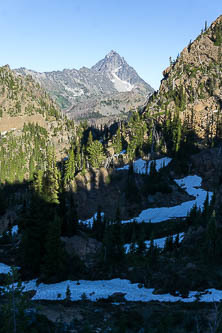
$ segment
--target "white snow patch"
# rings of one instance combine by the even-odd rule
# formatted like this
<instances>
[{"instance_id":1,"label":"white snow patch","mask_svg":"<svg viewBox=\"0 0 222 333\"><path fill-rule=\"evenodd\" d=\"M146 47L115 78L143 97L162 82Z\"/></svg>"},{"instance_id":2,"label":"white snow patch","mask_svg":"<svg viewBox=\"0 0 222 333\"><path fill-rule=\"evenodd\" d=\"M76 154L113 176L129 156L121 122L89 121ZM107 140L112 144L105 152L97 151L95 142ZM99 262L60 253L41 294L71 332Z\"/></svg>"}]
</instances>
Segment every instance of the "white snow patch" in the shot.
<instances>
[{"instance_id":1,"label":"white snow patch","mask_svg":"<svg viewBox=\"0 0 222 333\"><path fill-rule=\"evenodd\" d=\"M128 301L138 301L147 302L153 300L167 302L175 302L181 300L185 302L191 302L195 301L195 294L190 297L186 298L171 296L170 294L160 295L154 295L153 293L154 289L140 288L138 287L138 283L133 284L128 280L122 279L116 278L118 279L107 280L89 281L85 280L73 281L69 280L54 284L46 284L42 283L36 286L36 280L30 281L24 284L25 290L23 291L36 290L36 293L32 299L35 300L53 300L64 299L67 287L69 286L71 293L71 300L76 301L81 300L83 294L85 294L87 298L92 301L96 301L103 298L106 299L114 293L118 292L125 294L125 299Z\"/></svg>"},{"instance_id":2,"label":"white snow patch","mask_svg":"<svg viewBox=\"0 0 222 333\"><path fill-rule=\"evenodd\" d=\"M122 92L131 91L134 87L134 85L133 85L128 82L124 80L122 80L118 77L117 73L121 67L121 66L113 70L110 74L111 78L110 78L113 83L115 88L120 92Z\"/></svg>"},{"instance_id":3,"label":"white snow patch","mask_svg":"<svg viewBox=\"0 0 222 333\"><path fill-rule=\"evenodd\" d=\"M96 212L93 217L90 218L86 220L80 220L80 224L81 223L85 225L89 225L87 226L92 227L93 225L93 221L97 219L97 212ZM104 212L101 212L101 216L103 219L104 215Z\"/></svg>"},{"instance_id":4,"label":"white snow patch","mask_svg":"<svg viewBox=\"0 0 222 333\"><path fill-rule=\"evenodd\" d=\"M200 188L202 182L202 178L196 175L188 176L174 181L189 194L195 196L194 200L184 202L179 205L171 207L149 208L141 212L139 216L129 220L122 221L122 223L127 223L135 221L138 222L150 222L155 223L165 221L170 219L186 217L195 204L198 208L202 209L205 200L207 196L207 191ZM212 197L213 193L208 191L209 201L210 201Z\"/></svg>"},{"instance_id":5,"label":"white snow patch","mask_svg":"<svg viewBox=\"0 0 222 333\"><path fill-rule=\"evenodd\" d=\"M166 241L167 237L162 237L164 238L158 238L153 240L155 246L156 246L161 249L163 249ZM127 253L131 252L130 251L130 248L131 244L129 243L128 243L124 245L125 251ZM183 240L184 236L184 233L179 233L179 243ZM150 247L150 243L151 241L149 240L147 241L145 241L146 248L148 248ZM174 242L177 236L177 234L176 234L172 236L173 240ZM136 245L136 249L138 247L137 243Z\"/></svg>"},{"instance_id":6,"label":"white snow patch","mask_svg":"<svg viewBox=\"0 0 222 333\"><path fill-rule=\"evenodd\" d=\"M0 274L7 274L11 271L11 267L5 264L1 263L0 264Z\"/></svg>"},{"instance_id":7,"label":"white snow patch","mask_svg":"<svg viewBox=\"0 0 222 333\"><path fill-rule=\"evenodd\" d=\"M172 159L168 157L163 157L163 158L155 160L146 161L142 159L139 159L134 162L133 163L133 168L135 173L142 174L149 174L151 165L151 163L155 161L156 165L156 170L158 171L162 168L167 166L171 161ZM117 170L127 170L129 169L129 165L125 165L125 166L121 168L117 168Z\"/></svg>"},{"instance_id":8,"label":"white snow patch","mask_svg":"<svg viewBox=\"0 0 222 333\"><path fill-rule=\"evenodd\" d=\"M151 301L168 302L175 302L179 301L184 302L193 302L198 300L201 302L218 302L222 300L222 290L213 289L208 289L202 292L196 291L191 291L186 299L179 295L177 296L173 296L169 294L160 294L162 295L153 294L154 290L153 288L146 288L137 283L131 283L129 280L117 278L110 280L99 280L95 281L83 280L74 281L68 280L53 284L47 284L41 283L38 285L36 279L31 281L23 282L24 291L29 291L33 290L37 293L33 296L32 300L51 300L53 301L65 299L67 287L69 286L71 293L71 300L76 301L81 300L83 296L92 301L96 301L100 299L106 299L116 293L123 293L126 301L136 301L147 302ZM5 274L10 273L11 267L0 262L0 273ZM120 303L115 303L113 304L117 305Z\"/></svg>"},{"instance_id":9,"label":"white snow patch","mask_svg":"<svg viewBox=\"0 0 222 333\"><path fill-rule=\"evenodd\" d=\"M92 301L96 301L100 299L106 299L116 292L123 293L126 301L136 301L147 302L151 301L168 302L175 302L179 301L186 302L195 302L198 298L202 302L213 302L222 300L222 290L210 289L207 290L202 293L195 291L190 292L188 297L184 298L180 296L173 296L169 294L163 294L159 295L153 294L154 288L148 288L150 289L144 287L140 288L138 283L132 284L129 280L116 278L116 279L109 280L87 281L88 280L70 281L70 280L52 284L46 284L42 283L37 286L35 280L24 283L25 291L35 290L36 292L32 300L60 300L65 298L67 287L69 286L71 293L71 300L76 301L81 300L83 294L86 295L87 299Z\"/></svg>"},{"instance_id":10,"label":"white snow patch","mask_svg":"<svg viewBox=\"0 0 222 333\"><path fill-rule=\"evenodd\" d=\"M18 225L14 225L12 228L11 233L12 231L12 235L16 235L18 232Z\"/></svg>"}]
</instances>

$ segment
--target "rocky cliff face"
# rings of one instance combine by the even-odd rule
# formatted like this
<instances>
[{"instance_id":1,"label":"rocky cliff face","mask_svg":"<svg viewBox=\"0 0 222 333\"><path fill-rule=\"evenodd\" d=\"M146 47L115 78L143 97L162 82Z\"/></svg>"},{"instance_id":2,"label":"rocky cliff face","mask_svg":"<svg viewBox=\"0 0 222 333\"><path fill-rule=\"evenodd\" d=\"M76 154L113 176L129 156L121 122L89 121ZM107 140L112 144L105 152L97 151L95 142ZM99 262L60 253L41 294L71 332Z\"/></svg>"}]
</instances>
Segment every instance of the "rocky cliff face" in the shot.
<instances>
[{"instance_id":1,"label":"rocky cliff face","mask_svg":"<svg viewBox=\"0 0 222 333\"><path fill-rule=\"evenodd\" d=\"M218 135L221 130L222 90L222 16L220 16L211 26L200 34L195 41L189 43L189 45L183 49L180 55L163 73L164 78L161 83L159 91L153 99L152 97L146 107L146 111L155 116L161 121L177 113L184 124L189 127L194 129L197 134L200 138L211 137Z\"/></svg>"},{"instance_id":2,"label":"rocky cliff face","mask_svg":"<svg viewBox=\"0 0 222 333\"><path fill-rule=\"evenodd\" d=\"M118 53L111 51L107 56L91 68L91 69L84 67L79 70L73 69L65 69L62 71L56 71L43 73L39 73L25 68L15 69L16 73L27 76L30 75L45 89L46 89L58 104L67 114L71 118L78 120L86 119L93 123L99 118L114 119L125 116L127 112L132 110L132 105L143 106L146 102L153 90L146 82L142 80L133 68L128 65L124 58L120 57ZM108 100L116 100L116 103L109 102Z\"/></svg>"}]
</instances>

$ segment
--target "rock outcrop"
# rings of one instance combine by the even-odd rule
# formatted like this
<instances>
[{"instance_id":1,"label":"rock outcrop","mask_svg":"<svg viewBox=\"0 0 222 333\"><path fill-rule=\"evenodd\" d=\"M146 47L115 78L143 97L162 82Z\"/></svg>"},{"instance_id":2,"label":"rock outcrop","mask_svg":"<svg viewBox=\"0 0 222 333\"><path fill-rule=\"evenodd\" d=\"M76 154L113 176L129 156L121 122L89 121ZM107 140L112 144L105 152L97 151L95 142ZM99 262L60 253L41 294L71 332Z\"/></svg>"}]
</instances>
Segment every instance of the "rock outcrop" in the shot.
<instances>
[{"instance_id":1,"label":"rock outcrop","mask_svg":"<svg viewBox=\"0 0 222 333\"><path fill-rule=\"evenodd\" d=\"M66 251L70 256L76 255L85 263L86 267L91 267L95 264L97 255L101 252L102 247L102 243L98 242L96 239L87 237L77 236L74 236L70 237L62 237L62 241L65 243L65 247Z\"/></svg>"}]
</instances>

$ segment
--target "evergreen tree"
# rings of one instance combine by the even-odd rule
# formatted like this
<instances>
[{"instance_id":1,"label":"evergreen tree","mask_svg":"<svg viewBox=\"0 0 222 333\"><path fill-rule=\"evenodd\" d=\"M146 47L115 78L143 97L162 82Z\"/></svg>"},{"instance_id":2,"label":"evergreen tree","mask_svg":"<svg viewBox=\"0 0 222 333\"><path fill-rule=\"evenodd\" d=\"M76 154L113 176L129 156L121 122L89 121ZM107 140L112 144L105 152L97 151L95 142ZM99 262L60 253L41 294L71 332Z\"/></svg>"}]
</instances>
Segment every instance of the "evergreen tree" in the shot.
<instances>
[{"instance_id":1,"label":"evergreen tree","mask_svg":"<svg viewBox=\"0 0 222 333\"><path fill-rule=\"evenodd\" d=\"M92 230L95 235L96 238L100 241L102 241L104 236L105 229L105 225L104 218L102 218L102 215L101 206L99 206L97 211L97 215L93 222L93 225Z\"/></svg>"},{"instance_id":2,"label":"evergreen tree","mask_svg":"<svg viewBox=\"0 0 222 333\"><path fill-rule=\"evenodd\" d=\"M175 249L179 248L180 244L180 238L178 233L175 238L174 244L174 248L177 248Z\"/></svg>"},{"instance_id":3,"label":"evergreen tree","mask_svg":"<svg viewBox=\"0 0 222 333\"><path fill-rule=\"evenodd\" d=\"M65 296L65 302L68 306L70 304L71 300L71 291L69 285L67 285Z\"/></svg>"},{"instance_id":4,"label":"evergreen tree","mask_svg":"<svg viewBox=\"0 0 222 333\"><path fill-rule=\"evenodd\" d=\"M67 183L72 179L74 178L75 174L76 165L74 156L74 152L72 148L69 153L69 156L65 163L65 174L64 179L65 183Z\"/></svg>"},{"instance_id":5,"label":"evergreen tree","mask_svg":"<svg viewBox=\"0 0 222 333\"><path fill-rule=\"evenodd\" d=\"M33 186L36 193L40 196L42 195L43 191L43 172L42 170L38 170L34 175Z\"/></svg>"},{"instance_id":6,"label":"evergreen tree","mask_svg":"<svg viewBox=\"0 0 222 333\"><path fill-rule=\"evenodd\" d=\"M122 139L121 135L120 128L118 128L115 139L114 140L113 146L114 146L115 153L118 154L122 151Z\"/></svg>"},{"instance_id":7,"label":"evergreen tree","mask_svg":"<svg viewBox=\"0 0 222 333\"><path fill-rule=\"evenodd\" d=\"M12 268L10 273L8 273L5 287L1 290L3 295L6 299L6 302L2 305L1 309L0 320L1 323L0 328L0 332L5 333L28 333L30 329L29 326L29 319L26 311L30 305L27 297L24 293L24 288L21 283L18 279L18 271L14 268Z\"/></svg>"},{"instance_id":8,"label":"evergreen tree","mask_svg":"<svg viewBox=\"0 0 222 333\"><path fill-rule=\"evenodd\" d=\"M89 154L89 159L90 163L93 168L99 168L104 160L105 160L105 156L103 151L103 147L102 143L96 140L92 142L90 146L87 147L87 151Z\"/></svg>"},{"instance_id":9,"label":"evergreen tree","mask_svg":"<svg viewBox=\"0 0 222 333\"><path fill-rule=\"evenodd\" d=\"M66 201L65 210L62 217L64 217L63 222L64 225L62 226L63 232L63 234L69 237L70 237L76 234L78 229L78 216L73 194L71 193L72 192L68 193L66 197Z\"/></svg>"},{"instance_id":10,"label":"evergreen tree","mask_svg":"<svg viewBox=\"0 0 222 333\"><path fill-rule=\"evenodd\" d=\"M36 195L33 194L31 197L31 201L30 205L25 213L21 218L19 222L19 229L21 233L21 241L19 245L20 263L22 267L22 271L30 272L32 278L40 273L40 267L42 263L42 259L45 254L45 240L48 227L48 222L51 218L51 207L43 200Z\"/></svg>"},{"instance_id":11,"label":"evergreen tree","mask_svg":"<svg viewBox=\"0 0 222 333\"><path fill-rule=\"evenodd\" d=\"M107 225L107 226L104 238L105 254L105 263L109 268L112 271L117 271L120 264L123 261L125 253L124 246L122 231L121 227L120 214L119 208L117 208L116 216L115 221L111 224L113 225Z\"/></svg>"},{"instance_id":12,"label":"evergreen tree","mask_svg":"<svg viewBox=\"0 0 222 333\"><path fill-rule=\"evenodd\" d=\"M172 236L168 236L167 238L166 236L166 240L164 246L164 251L169 252L167 251L171 252L173 250L174 246L173 242L173 238Z\"/></svg>"},{"instance_id":13,"label":"evergreen tree","mask_svg":"<svg viewBox=\"0 0 222 333\"><path fill-rule=\"evenodd\" d=\"M47 154L47 164L45 173L44 178L44 187L43 191L45 196L46 201L53 204L58 204L59 202L59 195L60 175L59 171L57 168L55 157L55 153L53 148L49 147Z\"/></svg>"},{"instance_id":14,"label":"evergreen tree","mask_svg":"<svg viewBox=\"0 0 222 333\"><path fill-rule=\"evenodd\" d=\"M45 255L43 261L42 272L46 278L55 277L60 278L64 276L65 266L66 262L65 253L60 237L61 237L61 222L57 215L54 219L54 220L49 223L49 227L45 245Z\"/></svg>"},{"instance_id":15,"label":"evergreen tree","mask_svg":"<svg viewBox=\"0 0 222 333\"><path fill-rule=\"evenodd\" d=\"M89 131L89 133L87 143L87 148L91 146L93 142L93 138L92 131Z\"/></svg>"},{"instance_id":16,"label":"evergreen tree","mask_svg":"<svg viewBox=\"0 0 222 333\"><path fill-rule=\"evenodd\" d=\"M208 249L208 253L209 257L214 258L216 253L216 243L218 235L218 233L216 225L216 215L214 210L212 214L212 215L208 223L207 230Z\"/></svg>"},{"instance_id":17,"label":"evergreen tree","mask_svg":"<svg viewBox=\"0 0 222 333\"><path fill-rule=\"evenodd\" d=\"M137 245L136 253L140 255L144 255L146 251L145 235L144 228L142 225L141 231L139 237L139 239L137 243L138 247Z\"/></svg>"}]
</instances>

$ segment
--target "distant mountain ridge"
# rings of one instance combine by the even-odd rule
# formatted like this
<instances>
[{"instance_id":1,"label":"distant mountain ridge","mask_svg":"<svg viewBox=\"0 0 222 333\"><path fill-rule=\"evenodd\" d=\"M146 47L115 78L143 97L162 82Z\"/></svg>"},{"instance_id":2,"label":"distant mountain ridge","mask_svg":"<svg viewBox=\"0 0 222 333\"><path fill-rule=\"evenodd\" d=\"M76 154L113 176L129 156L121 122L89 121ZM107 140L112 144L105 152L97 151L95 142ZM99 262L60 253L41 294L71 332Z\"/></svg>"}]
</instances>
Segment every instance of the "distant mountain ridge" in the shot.
<instances>
[{"instance_id":1,"label":"distant mountain ridge","mask_svg":"<svg viewBox=\"0 0 222 333\"><path fill-rule=\"evenodd\" d=\"M35 71L24 68L14 69L16 73L24 76L31 75L53 98L58 104L62 110L67 112L67 114L70 118L79 119L85 118L89 119L94 118L95 112L97 115L97 119L101 117L123 115L132 109L132 105L140 106L144 104L149 96L153 93L154 89L148 84L140 78L135 69L128 65L124 58L116 52L112 50L101 60L90 68L83 67L78 70L74 69L65 69L62 71L56 71L40 73ZM103 101L110 97L116 99L116 93L121 102L116 104L114 108L109 103L109 108L103 108ZM100 102L94 104L95 99ZM127 99L127 103L123 102ZM120 103L121 107L117 107ZM80 109L77 105L81 105ZM87 115L85 111L87 108Z\"/></svg>"}]
</instances>

